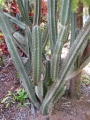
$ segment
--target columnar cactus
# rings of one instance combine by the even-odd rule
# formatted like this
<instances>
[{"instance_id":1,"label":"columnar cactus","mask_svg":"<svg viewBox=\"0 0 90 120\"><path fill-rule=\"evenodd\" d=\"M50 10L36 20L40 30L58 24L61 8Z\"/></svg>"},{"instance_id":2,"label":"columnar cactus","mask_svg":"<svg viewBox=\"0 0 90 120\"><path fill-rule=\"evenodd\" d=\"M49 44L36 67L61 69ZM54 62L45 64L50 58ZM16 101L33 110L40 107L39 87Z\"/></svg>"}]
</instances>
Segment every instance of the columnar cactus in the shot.
<instances>
[{"instance_id":1,"label":"columnar cactus","mask_svg":"<svg viewBox=\"0 0 90 120\"><path fill-rule=\"evenodd\" d=\"M46 30L45 34L45 38L41 37L41 30L39 25L40 19L40 4L41 0L35 0L35 8L34 19L32 24L32 28L30 29L28 17L28 7L27 0L17 0L17 2L20 8L21 14L23 20L22 22L8 14L3 13L3 12L0 7L0 28L2 31L5 37L6 42L10 53L16 67L20 75L20 78L26 91L28 94L30 99L33 104L43 115L47 115L51 112L54 105L57 101L64 93L66 89L66 83L71 77L76 75L89 61L90 60L90 56L87 57L83 62L78 69L78 71L70 71L72 66L73 66L75 61L81 50L85 51L83 50L86 48L82 46L88 42L88 39L90 31L90 18L87 22L72 45L64 63L62 66L60 71L58 71L60 60L60 58L64 42L67 37L68 29L68 28L70 24L70 17L72 0L62 0L62 4L60 12L60 29L59 33L57 33L57 29L56 8L56 0L50 1L52 0L48 0L48 18ZM44 49L48 39L48 35L50 39L51 56L51 60L44 59L42 55L43 53L45 57L44 50ZM22 60L18 53L17 46L21 48L22 48L28 59L27 64L27 66L24 65ZM12 23L16 24L20 28L24 31L25 35L21 35L21 33L16 32L13 28ZM28 68L28 73L27 71Z\"/></svg>"},{"instance_id":2,"label":"columnar cactus","mask_svg":"<svg viewBox=\"0 0 90 120\"><path fill-rule=\"evenodd\" d=\"M33 26L32 33L32 42L33 40L32 45L32 61L33 67L32 65L33 73L32 78L35 85L38 85L39 80L40 82L41 74L42 60L42 51L41 44L42 46L41 38L41 34L40 27L39 26L35 26L34 28Z\"/></svg>"},{"instance_id":3,"label":"columnar cactus","mask_svg":"<svg viewBox=\"0 0 90 120\"><path fill-rule=\"evenodd\" d=\"M33 27L35 25L39 25L40 23L41 10L41 0L35 0L34 3L34 14L33 23Z\"/></svg>"}]
</instances>

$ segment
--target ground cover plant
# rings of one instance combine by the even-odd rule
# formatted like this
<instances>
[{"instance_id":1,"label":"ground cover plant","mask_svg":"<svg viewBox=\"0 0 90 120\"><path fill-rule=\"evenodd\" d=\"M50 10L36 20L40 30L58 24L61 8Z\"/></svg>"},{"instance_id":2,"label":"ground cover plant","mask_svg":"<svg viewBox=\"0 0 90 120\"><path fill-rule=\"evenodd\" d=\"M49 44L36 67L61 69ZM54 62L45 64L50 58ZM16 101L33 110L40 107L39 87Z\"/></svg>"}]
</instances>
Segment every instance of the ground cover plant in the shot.
<instances>
[{"instance_id":1,"label":"ground cover plant","mask_svg":"<svg viewBox=\"0 0 90 120\"><path fill-rule=\"evenodd\" d=\"M57 101L64 93L66 89L66 85L67 81L78 74L82 69L89 62L90 58L89 51L87 56L84 56L82 61L82 59L83 53L86 47L89 42L90 24L90 18L80 32L76 39L73 43L67 56L66 59L61 67L62 68L58 70L60 63L61 52L65 41L66 41L69 32L70 20L71 8L72 4L72 0L62 0L62 3L60 11L60 30L61 31L57 32L57 23L56 10L57 6L56 4L57 0L50 0L47 2L48 6L48 18L46 23L46 27L45 34L42 35L40 27L41 19L41 0L35 0L34 3L34 14L33 21L29 19L28 12L28 0L22 1L24 0L17 0L18 5L20 10L22 21L14 17L13 17L9 14L3 12L1 8L0 9L0 28L4 35L8 49L13 60L17 70L20 76L20 79L25 89L28 94L29 98L35 107L41 112L43 116L47 116L46 119L49 119L49 115L51 112L54 105ZM51 40L50 41L51 56L50 59L47 59L44 52L45 47L48 40ZM17 46L25 53L27 60L26 62L23 62L22 58L21 58L17 49ZM76 70L72 69L75 62L79 54L81 55L79 63L79 68ZM18 26L19 30L17 31L14 29L13 24L15 24ZM49 35L49 39L48 38Z\"/></svg>"},{"instance_id":2,"label":"ground cover plant","mask_svg":"<svg viewBox=\"0 0 90 120\"><path fill-rule=\"evenodd\" d=\"M20 89L19 89L14 93L10 91L8 91L8 93L6 97L0 102L6 105L5 106L6 108L9 107L10 104L12 103L12 104L16 102L17 100L18 104L17 107L21 107L24 106L28 107L28 104L30 104L24 101L28 98L28 94L25 92L24 88Z\"/></svg>"}]
</instances>

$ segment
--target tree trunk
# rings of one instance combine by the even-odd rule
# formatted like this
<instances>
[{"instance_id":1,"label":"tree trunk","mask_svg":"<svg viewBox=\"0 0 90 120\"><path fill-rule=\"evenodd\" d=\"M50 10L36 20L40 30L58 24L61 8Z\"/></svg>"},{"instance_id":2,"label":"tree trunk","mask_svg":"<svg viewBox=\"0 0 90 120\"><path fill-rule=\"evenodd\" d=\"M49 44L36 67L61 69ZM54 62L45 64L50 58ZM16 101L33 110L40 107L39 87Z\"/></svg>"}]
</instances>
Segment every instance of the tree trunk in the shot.
<instances>
[{"instance_id":1,"label":"tree trunk","mask_svg":"<svg viewBox=\"0 0 90 120\"><path fill-rule=\"evenodd\" d=\"M75 27L81 29L83 26L83 5L80 1L78 4L78 7L76 15L76 26L78 27Z\"/></svg>"},{"instance_id":2,"label":"tree trunk","mask_svg":"<svg viewBox=\"0 0 90 120\"><path fill-rule=\"evenodd\" d=\"M79 74L70 80L70 95L72 98L76 98L76 99L80 97L80 90L81 76L81 71Z\"/></svg>"}]
</instances>

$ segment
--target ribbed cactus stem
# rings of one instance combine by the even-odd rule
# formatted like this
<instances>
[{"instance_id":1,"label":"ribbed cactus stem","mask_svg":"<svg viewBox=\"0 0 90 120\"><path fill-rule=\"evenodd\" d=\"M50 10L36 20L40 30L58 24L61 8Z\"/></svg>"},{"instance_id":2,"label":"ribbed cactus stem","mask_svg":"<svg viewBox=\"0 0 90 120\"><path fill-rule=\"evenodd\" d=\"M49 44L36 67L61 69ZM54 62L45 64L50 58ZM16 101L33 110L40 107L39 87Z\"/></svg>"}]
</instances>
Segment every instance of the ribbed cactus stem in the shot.
<instances>
[{"instance_id":1,"label":"ribbed cactus stem","mask_svg":"<svg viewBox=\"0 0 90 120\"><path fill-rule=\"evenodd\" d=\"M61 51L62 53L63 42L66 41L67 37L65 36L69 35L66 33L68 33L68 29L70 17L71 8L70 10L71 6L71 0L66 0L68 1L64 0L62 2L62 4L60 16L60 31L57 38L56 44L54 48L52 59L52 67L51 71L52 79L53 81L57 79L58 74L58 70L60 58Z\"/></svg>"},{"instance_id":2,"label":"ribbed cactus stem","mask_svg":"<svg viewBox=\"0 0 90 120\"><path fill-rule=\"evenodd\" d=\"M42 47L41 38L41 31L39 26L34 26L34 28L32 30L32 62L33 66L32 67L33 71L33 75L32 76L34 84L37 85L40 80L41 74L42 60L42 51L41 53L42 50L41 45Z\"/></svg>"},{"instance_id":3,"label":"ribbed cactus stem","mask_svg":"<svg viewBox=\"0 0 90 120\"><path fill-rule=\"evenodd\" d=\"M7 13L3 13L10 19L11 22L16 24L17 26L23 30L27 29L26 28L26 24L20 21L15 17L14 17Z\"/></svg>"},{"instance_id":4,"label":"ribbed cactus stem","mask_svg":"<svg viewBox=\"0 0 90 120\"><path fill-rule=\"evenodd\" d=\"M40 23L41 11L41 0L34 0L34 15L33 22L33 26L41 24Z\"/></svg>"},{"instance_id":5,"label":"ribbed cactus stem","mask_svg":"<svg viewBox=\"0 0 90 120\"><path fill-rule=\"evenodd\" d=\"M57 0L48 0L48 26L50 38L51 54L52 52L53 54L53 50L56 43L57 35L57 30L56 17L56 10L57 6L56 8Z\"/></svg>"},{"instance_id":6,"label":"ribbed cactus stem","mask_svg":"<svg viewBox=\"0 0 90 120\"><path fill-rule=\"evenodd\" d=\"M35 91L38 98L42 103L43 97L43 81L39 81L38 84L38 86L35 86Z\"/></svg>"},{"instance_id":7,"label":"ribbed cactus stem","mask_svg":"<svg viewBox=\"0 0 90 120\"><path fill-rule=\"evenodd\" d=\"M29 25L29 21L28 10L28 0L17 0L18 5L20 10L23 21L28 25Z\"/></svg>"},{"instance_id":8,"label":"ribbed cactus stem","mask_svg":"<svg viewBox=\"0 0 90 120\"><path fill-rule=\"evenodd\" d=\"M51 70L51 64L50 60L47 60L46 63L46 72L44 80L49 87L52 83L51 74L51 72L50 74Z\"/></svg>"},{"instance_id":9,"label":"ribbed cactus stem","mask_svg":"<svg viewBox=\"0 0 90 120\"><path fill-rule=\"evenodd\" d=\"M26 26L25 33L25 43L26 51L29 57L30 55L29 54L31 53L28 53L32 51L32 40L31 31L29 27L30 26Z\"/></svg>"},{"instance_id":10,"label":"ribbed cactus stem","mask_svg":"<svg viewBox=\"0 0 90 120\"><path fill-rule=\"evenodd\" d=\"M42 52L43 52L47 43L49 38L49 34L48 25L46 25L45 31L43 36L42 39Z\"/></svg>"},{"instance_id":11,"label":"ribbed cactus stem","mask_svg":"<svg viewBox=\"0 0 90 120\"><path fill-rule=\"evenodd\" d=\"M71 47L76 37L75 35L76 27L76 13L75 12L71 12L71 36L70 45Z\"/></svg>"},{"instance_id":12,"label":"ribbed cactus stem","mask_svg":"<svg viewBox=\"0 0 90 120\"><path fill-rule=\"evenodd\" d=\"M61 27L60 30L56 43L53 53L52 60L51 73L53 82L55 80L57 80L58 75L58 71L60 60L60 55L62 51L63 46L63 42L66 41L67 38L66 35L68 36L67 32L68 34L68 26L59 26Z\"/></svg>"},{"instance_id":13,"label":"ribbed cactus stem","mask_svg":"<svg viewBox=\"0 0 90 120\"><path fill-rule=\"evenodd\" d=\"M60 15L60 22L63 26L67 26L70 19L71 5L72 0L63 0L62 3L62 5Z\"/></svg>"}]
</instances>

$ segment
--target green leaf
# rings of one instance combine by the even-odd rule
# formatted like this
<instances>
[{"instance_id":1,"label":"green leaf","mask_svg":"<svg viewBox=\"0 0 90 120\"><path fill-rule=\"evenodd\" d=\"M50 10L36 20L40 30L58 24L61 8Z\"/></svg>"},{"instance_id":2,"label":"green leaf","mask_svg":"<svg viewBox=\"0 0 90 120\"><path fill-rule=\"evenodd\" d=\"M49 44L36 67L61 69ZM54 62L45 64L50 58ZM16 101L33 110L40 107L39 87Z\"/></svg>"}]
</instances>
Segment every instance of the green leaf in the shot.
<instances>
[{"instance_id":1,"label":"green leaf","mask_svg":"<svg viewBox=\"0 0 90 120\"><path fill-rule=\"evenodd\" d=\"M20 76L18 73L16 74L15 75L16 78L20 78Z\"/></svg>"},{"instance_id":2,"label":"green leaf","mask_svg":"<svg viewBox=\"0 0 90 120\"><path fill-rule=\"evenodd\" d=\"M22 105L29 108L29 106L27 106L31 104L29 103L25 103Z\"/></svg>"},{"instance_id":3,"label":"green leaf","mask_svg":"<svg viewBox=\"0 0 90 120\"><path fill-rule=\"evenodd\" d=\"M5 103L9 98L10 97L5 97L1 102L1 103Z\"/></svg>"},{"instance_id":4,"label":"green leaf","mask_svg":"<svg viewBox=\"0 0 90 120\"><path fill-rule=\"evenodd\" d=\"M8 107L10 104L11 103L7 103L5 107L8 108Z\"/></svg>"},{"instance_id":5,"label":"green leaf","mask_svg":"<svg viewBox=\"0 0 90 120\"><path fill-rule=\"evenodd\" d=\"M7 95L11 95L9 96L13 95L13 92L10 91L9 90Z\"/></svg>"}]
</instances>

